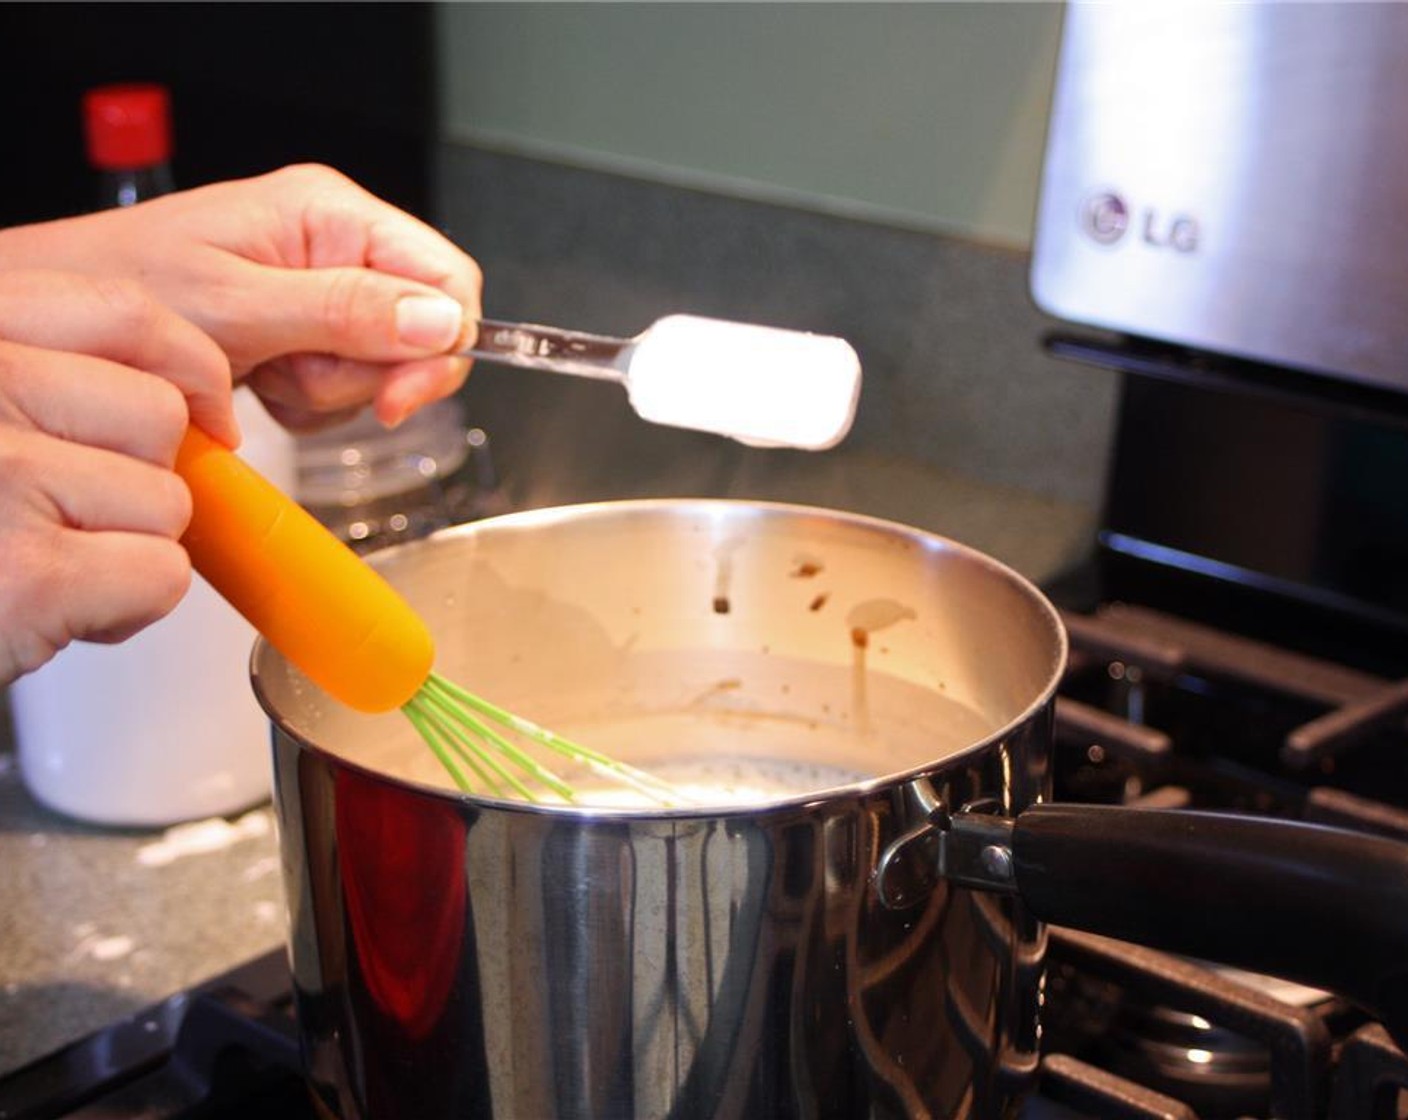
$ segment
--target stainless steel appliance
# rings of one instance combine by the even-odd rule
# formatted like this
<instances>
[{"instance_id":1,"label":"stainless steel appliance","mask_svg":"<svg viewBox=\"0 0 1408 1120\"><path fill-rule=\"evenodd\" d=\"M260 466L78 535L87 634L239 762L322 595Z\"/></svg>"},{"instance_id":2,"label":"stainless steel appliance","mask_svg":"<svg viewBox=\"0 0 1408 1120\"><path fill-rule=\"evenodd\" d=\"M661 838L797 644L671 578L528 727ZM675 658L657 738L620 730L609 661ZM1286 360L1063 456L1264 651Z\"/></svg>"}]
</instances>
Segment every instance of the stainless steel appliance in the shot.
<instances>
[{"instance_id":1,"label":"stainless steel appliance","mask_svg":"<svg viewBox=\"0 0 1408 1120\"><path fill-rule=\"evenodd\" d=\"M1035 238L1031 285L1039 306L1058 317L1188 346L1408 392L1408 145L1403 144L1400 107L1408 103L1408 7L1398 4L1071 4L1066 19Z\"/></svg>"},{"instance_id":2,"label":"stainless steel appliance","mask_svg":"<svg viewBox=\"0 0 1408 1120\"><path fill-rule=\"evenodd\" d=\"M1185 583L1213 597L1207 610L1228 621L1227 588L1251 592L1276 606L1281 640L1335 640L1350 654L1371 635L1408 642L1408 228L1408 148L1401 143L1399 106L1408 103L1408 7L1392 4L1155 5L1072 4L1068 12L1052 115L1031 270L1031 289L1040 307L1066 321L1120 332L1114 339L1053 339L1054 348L1127 372L1101 542L1104 567L1136 582Z\"/></svg>"}]
</instances>

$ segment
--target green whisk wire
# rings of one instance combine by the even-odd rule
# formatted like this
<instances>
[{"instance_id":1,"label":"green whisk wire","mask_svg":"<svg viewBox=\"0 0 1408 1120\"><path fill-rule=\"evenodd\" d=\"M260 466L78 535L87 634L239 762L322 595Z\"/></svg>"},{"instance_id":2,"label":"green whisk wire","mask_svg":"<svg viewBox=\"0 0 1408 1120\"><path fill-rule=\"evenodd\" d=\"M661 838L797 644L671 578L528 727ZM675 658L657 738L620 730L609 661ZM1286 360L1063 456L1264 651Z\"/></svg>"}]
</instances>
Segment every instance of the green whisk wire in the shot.
<instances>
[{"instance_id":1,"label":"green whisk wire","mask_svg":"<svg viewBox=\"0 0 1408 1120\"><path fill-rule=\"evenodd\" d=\"M666 783L643 771L577 743L502 708L432 672L418 692L401 709L461 791L476 792L476 784L465 771L471 771L480 789L498 796L507 788L529 803L541 800L524 778L535 782L570 804L578 799L571 785L490 724L492 723L632 789L660 805L676 805L683 799Z\"/></svg>"},{"instance_id":2,"label":"green whisk wire","mask_svg":"<svg viewBox=\"0 0 1408 1120\"><path fill-rule=\"evenodd\" d=\"M514 780L491 755L487 753L468 736L464 730L447 723L440 715L421 703L406 711L408 717L463 791L471 792L476 788L456 765L455 758L465 763L475 774L485 790L499 796L503 789L502 782L514 787ZM520 796L531 797L531 792L519 783L516 787Z\"/></svg>"}]
</instances>

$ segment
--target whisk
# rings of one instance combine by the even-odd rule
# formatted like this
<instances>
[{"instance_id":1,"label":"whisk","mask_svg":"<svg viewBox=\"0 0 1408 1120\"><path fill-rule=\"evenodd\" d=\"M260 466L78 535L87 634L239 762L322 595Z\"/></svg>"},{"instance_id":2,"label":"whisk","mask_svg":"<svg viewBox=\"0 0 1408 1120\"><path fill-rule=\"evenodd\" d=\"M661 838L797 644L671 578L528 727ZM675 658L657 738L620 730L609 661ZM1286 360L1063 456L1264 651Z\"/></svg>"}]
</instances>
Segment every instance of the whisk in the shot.
<instances>
[{"instance_id":1,"label":"whisk","mask_svg":"<svg viewBox=\"0 0 1408 1120\"><path fill-rule=\"evenodd\" d=\"M503 709L433 672L434 642L426 624L384 578L301 507L232 452L192 426L179 449L175 468L191 489L194 514L182 540L196 570L278 650L326 692L356 710L375 714L400 708L461 790L533 800L577 801L574 788L521 744L526 741L638 792L657 805L678 804L681 800L665 782Z\"/></svg>"}]
</instances>

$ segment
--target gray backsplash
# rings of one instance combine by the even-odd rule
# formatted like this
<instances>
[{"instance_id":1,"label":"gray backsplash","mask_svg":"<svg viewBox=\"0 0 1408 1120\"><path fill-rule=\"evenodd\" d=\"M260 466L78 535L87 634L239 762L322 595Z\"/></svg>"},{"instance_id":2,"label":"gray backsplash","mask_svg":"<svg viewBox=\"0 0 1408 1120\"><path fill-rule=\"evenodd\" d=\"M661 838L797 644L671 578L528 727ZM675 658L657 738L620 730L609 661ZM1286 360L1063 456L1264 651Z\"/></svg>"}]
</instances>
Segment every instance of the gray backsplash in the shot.
<instances>
[{"instance_id":1,"label":"gray backsplash","mask_svg":"<svg viewBox=\"0 0 1408 1120\"><path fill-rule=\"evenodd\" d=\"M1114 378L1047 358L1039 340L1051 323L1033 307L1026 290L1027 255L928 233L894 228L447 144L437 176L441 227L480 261L486 274L485 314L610 334L633 335L664 314L684 311L842 335L855 345L865 369L864 389L848 452L957 475L1094 511L1102 493L1116 392ZM607 496L608 479L591 484L591 449L629 467L635 493L651 492L644 480L668 477L687 459L691 490L721 492L761 454L717 438L656 429L634 420L619 387L482 367L465 390L474 421L488 429L509 469L541 469L556 456L583 497Z\"/></svg>"}]
</instances>

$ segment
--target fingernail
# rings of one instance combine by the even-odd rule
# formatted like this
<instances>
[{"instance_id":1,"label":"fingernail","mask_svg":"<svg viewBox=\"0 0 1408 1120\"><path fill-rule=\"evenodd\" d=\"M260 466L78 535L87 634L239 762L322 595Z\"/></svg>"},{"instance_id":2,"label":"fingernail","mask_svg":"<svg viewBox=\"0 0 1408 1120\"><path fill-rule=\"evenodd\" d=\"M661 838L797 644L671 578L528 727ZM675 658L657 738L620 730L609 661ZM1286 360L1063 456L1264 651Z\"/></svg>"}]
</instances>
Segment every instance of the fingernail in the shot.
<instances>
[{"instance_id":1,"label":"fingernail","mask_svg":"<svg viewBox=\"0 0 1408 1120\"><path fill-rule=\"evenodd\" d=\"M404 344L436 352L448 350L458 339L462 326L462 310L457 301L445 296L412 295L401 298L396 305L396 323L398 339Z\"/></svg>"},{"instance_id":2,"label":"fingernail","mask_svg":"<svg viewBox=\"0 0 1408 1120\"><path fill-rule=\"evenodd\" d=\"M395 429L403 423L412 410L409 404L398 399L394 399L379 406L377 410L378 418L385 429Z\"/></svg>"}]
</instances>

